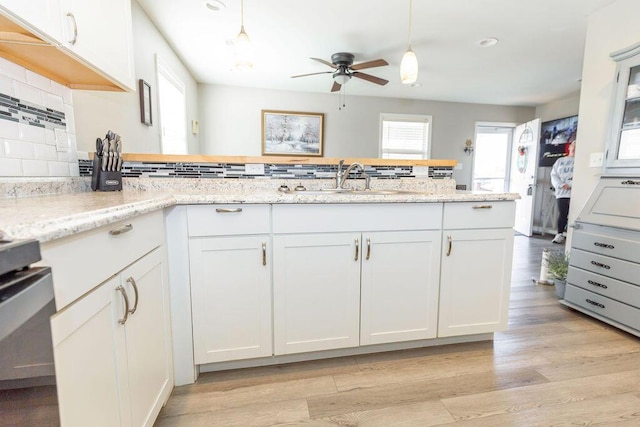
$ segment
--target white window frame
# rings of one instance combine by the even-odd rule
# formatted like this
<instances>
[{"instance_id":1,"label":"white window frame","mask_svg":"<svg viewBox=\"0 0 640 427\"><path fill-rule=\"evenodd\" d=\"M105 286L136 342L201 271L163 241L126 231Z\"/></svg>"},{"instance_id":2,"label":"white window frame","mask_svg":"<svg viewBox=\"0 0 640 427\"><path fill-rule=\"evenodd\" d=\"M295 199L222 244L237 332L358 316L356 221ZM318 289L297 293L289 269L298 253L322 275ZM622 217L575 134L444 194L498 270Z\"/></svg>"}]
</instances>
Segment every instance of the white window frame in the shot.
<instances>
[{"instance_id":1,"label":"white window frame","mask_svg":"<svg viewBox=\"0 0 640 427\"><path fill-rule=\"evenodd\" d=\"M402 114L392 113L380 113L379 132L379 157L383 159L383 128L384 121L394 121L418 123L427 123L426 142L426 150L416 151L408 151L404 153L397 152L400 154L421 154L421 159L427 159L431 158L431 154L432 140L431 136L432 132L432 116L430 115Z\"/></svg>"},{"instance_id":2,"label":"white window frame","mask_svg":"<svg viewBox=\"0 0 640 427\"><path fill-rule=\"evenodd\" d=\"M478 133L493 133L491 132L479 132L480 128L492 128L509 129L509 131L503 132L492 132L495 133L511 133L510 140L507 148L508 152L506 158L507 163L505 169L504 191L508 191L510 183L511 169L511 161L514 141L513 140L515 129L518 124L511 122L476 122L474 132L474 141L478 141ZM470 181L471 189L473 189L475 172L475 156L471 166L471 172Z\"/></svg>"},{"instance_id":3,"label":"white window frame","mask_svg":"<svg viewBox=\"0 0 640 427\"><path fill-rule=\"evenodd\" d=\"M161 103L162 103L161 94L159 89L160 85L159 81L161 77L165 78L168 81L180 92L183 94L184 104L183 103L184 123L184 146L181 154L188 154L187 114L186 107L186 86L183 82L170 67L160 56L159 54L156 54L156 69L158 85L158 107L159 127L161 152L166 154L167 148L165 142L165 136L162 113ZM174 152L171 154L179 154Z\"/></svg>"}]
</instances>

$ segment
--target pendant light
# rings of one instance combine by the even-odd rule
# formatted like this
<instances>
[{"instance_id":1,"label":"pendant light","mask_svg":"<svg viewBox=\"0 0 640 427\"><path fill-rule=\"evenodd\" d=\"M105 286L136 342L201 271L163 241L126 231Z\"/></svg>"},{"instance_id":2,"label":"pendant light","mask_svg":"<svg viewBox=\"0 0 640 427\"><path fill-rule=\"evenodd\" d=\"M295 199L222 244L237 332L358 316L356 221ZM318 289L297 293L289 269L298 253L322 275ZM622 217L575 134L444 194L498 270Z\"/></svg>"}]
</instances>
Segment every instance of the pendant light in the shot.
<instances>
[{"instance_id":1,"label":"pendant light","mask_svg":"<svg viewBox=\"0 0 640 427\"><path fill-rule=\"evenodd\" d=\"M401 82L404 84L412 84L416 82L418 74L418 63L417 58L411 47L412 19L412 0L410 0L409 26L408 37L408 49L404 54L401 61L400 70Z\"/></svg>"},{"instance_id":2,"label":"pendant light","mask_svg":"<svg viewBox=\"0 0 640 427\"><path fill-rule=\"evenodd\" d=\"M244 0L241 0L241 28L239 33L236 38L234 46L235 50L235 65L237 70L249 70L253 67L252 54L252 48L250 40L244 28Z\"/></svg>"}]
</instances>

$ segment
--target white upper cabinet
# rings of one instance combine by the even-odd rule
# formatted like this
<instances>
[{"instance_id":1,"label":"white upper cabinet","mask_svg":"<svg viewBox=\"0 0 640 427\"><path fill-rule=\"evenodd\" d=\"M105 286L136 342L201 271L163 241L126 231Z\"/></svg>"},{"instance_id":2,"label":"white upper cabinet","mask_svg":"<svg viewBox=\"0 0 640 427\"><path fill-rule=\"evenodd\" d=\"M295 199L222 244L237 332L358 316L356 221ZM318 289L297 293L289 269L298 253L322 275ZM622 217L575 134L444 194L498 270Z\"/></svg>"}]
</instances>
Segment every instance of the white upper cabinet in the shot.
<instances>
[{"instance_id":1,"label":"white upper cabinet","mask_svg":"<svg viewBox=\"0 0 640 427\"><path fill-rule=\"evenodd\" d=\"M68 49L129 89L135 90L131 9L130 0L113 0L109 1L85 0L62 0L61 9L63 19L62 32L62 46Z\"/></svg>"},{"instance_id":2,"label":"white upper cabinet","mask_svg":"<svg viewBox=\"0 0 640 427\"><path fill-rule=\"evenodd\" d=\"M616 174L637 174L640 169L640 43L613 53L609 55L618 63L614 100L612 111L610 139L608 145L606 163L606 172Z\"/></svg>"},{"instance_id":3,"label":"white upper cabinet","mask_svg":"<svg viewBox=\"0 0 640 427\"><path fill-rule=\"evenodd\" d=\"M42 35L47 36L54 40L61 40L61 23L60 0L0 0L0 7L7 15L24 23L28 23L31 30Z\"/></svg>"}]
</instances>

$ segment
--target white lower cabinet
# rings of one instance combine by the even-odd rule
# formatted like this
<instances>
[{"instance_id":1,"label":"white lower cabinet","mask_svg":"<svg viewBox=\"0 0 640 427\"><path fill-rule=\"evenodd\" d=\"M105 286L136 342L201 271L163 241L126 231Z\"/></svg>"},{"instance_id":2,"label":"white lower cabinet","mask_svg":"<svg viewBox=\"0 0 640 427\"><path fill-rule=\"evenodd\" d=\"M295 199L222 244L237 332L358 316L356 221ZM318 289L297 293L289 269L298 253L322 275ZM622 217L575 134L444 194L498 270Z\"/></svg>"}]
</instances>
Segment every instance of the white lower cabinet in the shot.
<instances>
[{"instance_id":1,"label":"white lower cabinet","mask_svg":"<svg viewBox=\"0 0 640 427\"><path fill-rule=\"evenodd\" d=\"M273 236L274 252L274 350L277 355L359 346L360 269L360 233L324 233L322 234L279 235Z\"/></svg>"},{"instance_id":2,"label":"white lower cabinet","mask_svg":"<svg viewBox=\"0 0 640 427\"><path fill-rule=\"evenodd\" d=\"M489 333L507 329L513 249L515 210L515 201L499 201L497 202L474 202L446 203L444 207L438 333L438 337L445 337Z\"/></svg>"},{"instance_id":3,"label":"white lower cabinet","mask_svg":"<svg viewBox=\"0 0 640 427\"><path fill-rule=\"evenodd\" d=\"M200 364L259 357L272 355L271 300L271 257L267 252L270 246L269 235L265 236L244 236L192 238L189 243L195 364Z\"/></svg>"},{"instance_id":4,"label":"white lower cabinet","mask_svg":"<svg viewBox=\"0 0 640 427\"><path fill-rule=\"evenodd\" d=\"M173 388L167 274L165 264L164 247L159 247L52 317L52 331L61 422L65 426L151 426Z\"/></svg>"}]
</instances>

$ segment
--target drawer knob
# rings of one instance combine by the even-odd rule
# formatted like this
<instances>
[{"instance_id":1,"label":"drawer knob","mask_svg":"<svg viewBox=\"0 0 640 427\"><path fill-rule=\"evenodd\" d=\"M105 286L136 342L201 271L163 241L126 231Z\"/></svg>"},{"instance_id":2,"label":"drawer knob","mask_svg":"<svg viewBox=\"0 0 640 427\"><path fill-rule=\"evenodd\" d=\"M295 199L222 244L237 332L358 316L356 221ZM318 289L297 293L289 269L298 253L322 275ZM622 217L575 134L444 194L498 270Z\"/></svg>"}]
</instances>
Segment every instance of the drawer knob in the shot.
<instances>
[{"instance_id":1,"label":"drawer knob","mask_svg":"<svg viewBox=\"0 0 640 427\"><path fill-rule=\"evenodd\" d=\"M601 284L592 280L588 280L587 283L591 284L591 285L599 287L603 289L608 289L608 286L603 284Z\"/></svg>"},{"instance_id":2,"label":"drawer knob","mask_svg":"<svg viewBox=\"0 0 640 427\"><path fill-rule=\"evenodd\" d=\"M127 224L120 227L109 231L109 235L115 236L119 235L132 231L133 227L132 224Z\"/></svg>"},{"instance_id":3,"label":"drawer knob","mask_svg":"<svg viewBox=\"0 0 640 427\"><path fill-rule=\"evenodd\" d=\"M605 305L589 299L586 299L585 301L590 304L598 307L604 309L605 307Z\"/></svg>"},{"instance_id":4,"label":"drawer knob","mask_svg":"<svg viewBox=\"0 0 640 427\"><path fill-rule=\"evenodd\" d=\"M604 243L596 242L594 242L594 245L598 247L609 249L613 249L616 248L612 245Z\"/></svg>"},{"instance_id":5,"label":"drawer knob","mask_svg":"<svg viewBox=\"0 0 640 427\"><path fill-rule=\"evenodd\" d=\"M595 266L609 270L611 267L608 265L595 261L591 261L591 264Z\"/></svg>"},{"instance_id":6,"label":"drawer knob","mask_svg":"<svg viewBox=\"0 0 640 427\"><path fill-rule=\"evenodd\" d=\"M242 212L242 208L216 208L216 212L219 213L237 213Z\"/></svg>"}]
</instances>

